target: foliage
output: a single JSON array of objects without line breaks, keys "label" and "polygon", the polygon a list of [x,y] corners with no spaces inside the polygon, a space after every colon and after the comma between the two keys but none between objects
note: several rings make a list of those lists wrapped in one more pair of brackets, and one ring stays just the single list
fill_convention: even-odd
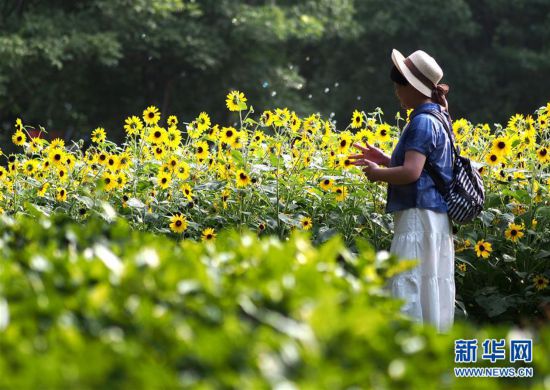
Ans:
[{"label": "foliage", "polygon": [[[189,240],[177,242],[166,237],[133,230],[122,217],[108,223],[103,217],[93,217],[83,225],[65,215],[55,214],[48,217],[29,207],[32,216],[1,217],[0,306],[0,388],[180,388],[268,388],[282,386],[297,388],[347,388],[351,386],[393,388],[507,388],[508,381],[488,378],[456,379],[452,373],[454,340],[459,338],[534,337],[534,379],[514,379],[514,384],[543,386],[544,378],[550,371],[547,361],[550,333],[547,327],[534,334],[500,328],[475,328],[458,322],[449,334],[439,335],[429,326],[419,327],[397,313],[398,303],[385,296],[383,284],[389,274],[396,270],[396,259],[378,254],[362,241],[358,256],[349,252],[337,236],[317,248],[310,245],[308,234],[296,232],[285,242],[272,237],[257,238],[253,232],[224,231],[214,242],[199,243]],[[492,365],[481,362],[471,366]]]}]

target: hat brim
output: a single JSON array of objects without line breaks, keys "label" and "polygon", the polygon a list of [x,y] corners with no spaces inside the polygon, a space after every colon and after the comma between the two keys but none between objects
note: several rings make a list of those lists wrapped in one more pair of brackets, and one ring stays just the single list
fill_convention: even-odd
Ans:
[{"label": "hat brim", "polygon": [[427,97],[431,97],[432,91],[427,87],[417,78],[413,74],[404,63],[405,58],[397,49],[393,49],[391,56],[392,61],[401,73],[413,87]]}]

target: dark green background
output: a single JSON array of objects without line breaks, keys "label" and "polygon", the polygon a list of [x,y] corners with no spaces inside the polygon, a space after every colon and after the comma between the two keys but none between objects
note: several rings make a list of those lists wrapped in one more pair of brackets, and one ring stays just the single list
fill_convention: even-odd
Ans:
[{"label": "dark green background", "polygon": [[340,129],[346,126],[354,109],[370,111],[380,105],[390,123],[399,108],[389,78],[391,48],[398,48],[405,56],[420,48],[434,56],[446,73],[443,80],[451,86],[449,101],[452,116],[491,123],[506,121],[514,112],[530,113],[550,99],[550,2],[546,0],[507,1],[493,0],[458,0],[443,2],[436,0],[322,0],[314,1],[248,0],[141,0],[37,1],[14,0],[0,2],[0,106],[1,144],[6,149],[15,117],[21,117],[27,124],[40,125],[67,138],[87,137],[96,126],[105,126],[111,139],[120,140],[123,122],[128,115],[139,114],[150,104],[157,105],[164,114],[177,114],[183,122],[192,120],[203,110],[210,114],[214,122],[228,123],[236,117],[225,109],[225,96],[231,88],[243,91],[257,111],[284,105],[303,115],[318,111],[327,117],[333,113]]}]

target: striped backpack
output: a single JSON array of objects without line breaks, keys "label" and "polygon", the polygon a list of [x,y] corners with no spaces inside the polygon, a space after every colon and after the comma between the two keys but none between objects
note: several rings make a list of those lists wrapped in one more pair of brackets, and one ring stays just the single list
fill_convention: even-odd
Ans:
[{"label": "striped backpack", "polygon": [[482,211],[485,198],[484,188],[481,176],[477,169],[471,166],[471,162],[468,158],[461,156],[454,143],[453,139],[452,128],[449,121],[442,113],[436,110],[427,110],[423,112],[433,115],[444,125],[450,140],[452,146],[453,160],[453,174],[451,182],[447,189],[439,174],[427,160],[425,166],[426,170],[430,175],[434,181],[438,190],[443,196],[447,204],[448,210],[448,214],[453,222],[460,224],[465,224],[474,220]]}]

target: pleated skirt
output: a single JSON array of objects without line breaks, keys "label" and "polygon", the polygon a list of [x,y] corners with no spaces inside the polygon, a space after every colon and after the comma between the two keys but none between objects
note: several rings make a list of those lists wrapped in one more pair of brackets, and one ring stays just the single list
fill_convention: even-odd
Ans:
[{"label": "pleated skirt", "polygon": [[435,326],[440,333],[444,333],[452,326],[454,319],[455,293],[454,266],[454,249],[452,231],[452,225],[447,213],[440,213],[425,209],[413,208],[394,212],[394,234],[391,245],[390,252],[397,255],[402,259],[416,259],[420,262],[415,268],[399,274],[388,280],[392,295],[405,301],[401,311],[420,323],[429,323]]}]

